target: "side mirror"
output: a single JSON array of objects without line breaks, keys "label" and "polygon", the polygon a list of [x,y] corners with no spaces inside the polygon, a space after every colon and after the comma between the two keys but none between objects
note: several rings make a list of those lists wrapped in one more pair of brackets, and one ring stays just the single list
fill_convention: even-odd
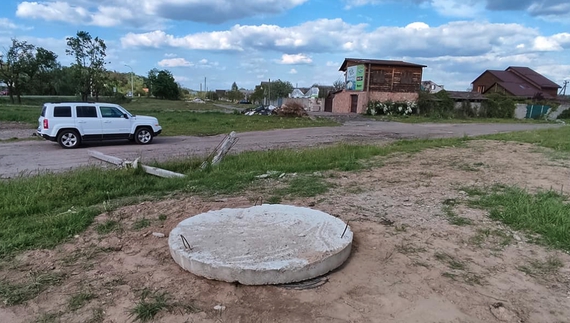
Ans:
[{"label": "side mirror", "polygon": [[124,112],[123,116],[125,119],[129,119],[128,115],[125,113]]}]

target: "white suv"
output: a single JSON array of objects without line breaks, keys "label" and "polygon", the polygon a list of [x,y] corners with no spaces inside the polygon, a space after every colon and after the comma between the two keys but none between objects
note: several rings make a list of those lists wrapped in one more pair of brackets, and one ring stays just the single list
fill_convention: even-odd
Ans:
[{"label": "white suv", "polygon": [[126,139],[142,144],[149,144],[155,136],[160,134],[162,129],[155,117],[133,115],[120,105],[107,103],[69,103],[45,103],[42,108],[37,134],[45,139],[58,142],[64,148],[76,148],[84,141],[94,141]]}]

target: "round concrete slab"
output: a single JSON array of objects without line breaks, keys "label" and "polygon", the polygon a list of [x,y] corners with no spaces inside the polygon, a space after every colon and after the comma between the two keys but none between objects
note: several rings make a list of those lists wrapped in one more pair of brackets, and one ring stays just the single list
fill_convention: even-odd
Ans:
[{"label": "round concrete slab", "polygon": [[212,279],[249,285],[279,284],[303,281],[325,274],[341,265],[350,256],[353,234],[348,226],[341,220],[323,212],[306,208],[283,205],[261,205],[243,209],[225,209],[199,214],[183,221],[169,234],[169,246],[172,257],[182,268],[196,275]]}]

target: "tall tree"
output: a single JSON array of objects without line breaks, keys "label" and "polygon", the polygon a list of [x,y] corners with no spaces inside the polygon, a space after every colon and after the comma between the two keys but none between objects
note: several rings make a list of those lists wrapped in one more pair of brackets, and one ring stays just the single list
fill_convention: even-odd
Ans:
[{"label": "tall tree", "polygon": [[5,55],[0,54],[0,80],[6,83],[12,104],[14,101],[14,93],[17,97],[20,104],[21,102],[21,98],[22,84],[25,78],[26,69],[30,65],[34,58],[34,52],[35,46],[24,41],[21,42],[16,39],[12,39],[12,44]]},{"label": "tall tree", "polygon": [[276,81],[272,81],[270,84],[270,88],[267,89],[268,91],[267,95],[270,95],[270,99],[273,100],[280,98],[284,98],[288,97],[291,92],[292,92],[294,88],[292,84],[288,81],[284,81],[278,80]]},{"label": "tall tree", "polygon": [[49,87],[53,80],[52,72],[56,69],[61,67],[57,61],[57,55],[54,53],[39,46],[35,51],[35,55],[29,59],[23,67],[23,70],[26,75],[26,77],[23,88],[27,94],[44,94]]},{"label": "tall tree", "polygon": [[161,99],[176,100],[180,99],[181,94],[180,87],[176,82],[173,76],[169,70],[163,70],[153,69],[149,71],[148,78],[149,86],[153,95],[157,98]]},{"label": "tall tree", "polygon": [[106,48],[105,42],[98,37],[93,38],[88,32],[82,31],[78,31],[76,37],[67,37],[67,44],[68,48],[65,54],[75,56],[75,62],[72,66],[78,90],[81,95],[83,101],[87,101],[89,95],[94,94],[97,101],[99,94],[102,91],[106,74],[105,66]]}]

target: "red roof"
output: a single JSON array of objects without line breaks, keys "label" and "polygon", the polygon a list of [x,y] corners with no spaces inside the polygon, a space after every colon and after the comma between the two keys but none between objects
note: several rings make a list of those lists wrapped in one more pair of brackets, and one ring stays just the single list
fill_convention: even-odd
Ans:
[{"label": "red roof", "polygon": [[514,66],[506,68],[508,69],[506,70],[514,73],[528,81],[533,84],[543,88],[560,88],[560,86],[542,75],[531,69],[527,67],[519,67]]}]

